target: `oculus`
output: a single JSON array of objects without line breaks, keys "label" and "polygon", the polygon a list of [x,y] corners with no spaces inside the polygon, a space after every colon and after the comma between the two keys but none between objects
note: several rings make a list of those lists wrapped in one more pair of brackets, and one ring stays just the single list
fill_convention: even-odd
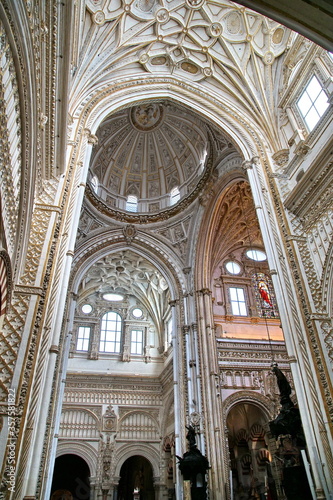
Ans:
[{"label": "oculus", "polygon": [[143,316],[143,312],[142,309],[138,308],[134,308],[136,309],[133,309],[132,314],[134,317],[138,319],[142,317]]},{"label": "oculus", "polygon": [[260,262],[266,260],[266,254],[262,251],[255,249],[249,249],[251,250],[247,250],[246,254],[249,259]]},{"label": "oculus", "polygon": [[228,261],[225,266],[227,271],[231,274],[238,274],[240,273],[241,269],[240,265],[236,262],[234,261]]},{"label": "oculus", "polygon": [[84,314],[88,314],[91,313],[93,308],[92,307],[90,304],[84,304],[81,308],[81,309]]},{"label": "oculus", "polygon": [[103,299],[107,301],[121,301],[124,299],[123,295],[111,292],[108,292],[103,294]]}]

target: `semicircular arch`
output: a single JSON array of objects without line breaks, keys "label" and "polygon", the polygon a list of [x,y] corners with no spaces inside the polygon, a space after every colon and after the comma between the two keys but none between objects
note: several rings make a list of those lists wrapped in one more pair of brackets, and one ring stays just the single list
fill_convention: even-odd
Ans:
[{"label": "semicircular arch", "polygon": [[261,394],[257,393],[253,391],[239,391],[229,396],[223,401],[222,405],[222,409],[224,420],[225,421],[232,408],[239,404],[243,403],[247,403],[255,406],[260,409],[268,420],[274,419],[274,406],[272,402],[267,398]]},{"label": "semicircular arch", "polygon": [[141,456],[148,460],[153,470],[153,474],[154,478],[159,478],[160,474],[159,466],[160,458],[158,451],[151,446],[151,445],[140,442],[141,443],[134,443],[126,444],[117,450],[117,463],[115,469],[115,475],[120,476],[121,467],[127,459],[133,456]]},{"label": "semicircular arch", "polygon": [[68,454],[73,454],[78,456],[84,460],[87,464],[89,468],[91,476],[96,476],[97,472],[98,454],[97,450],[92,446],[88,444],[83,442],[71,441],[62,441],[58,443],[56,454],[56,458]]},{"label": "semicircular arch", "polygon": [[259,130],[254,129],[253,121],[245,119],[242,110],[228,103],[219,94],[213,94],[204,88],[199,88],[186,81],[186,86],[179,81],[170,77],[157,79],[147,75],[139,84],[136,77],[129,78],[124,82],[112,82],[112,85],[104,86],[102,91],[98,90],[91,94],[73,110],[73,115],[78,121],[78,130],[88,129],[94,134],[105,118],[121,109],[140,104],[144,102],[165,99],[169,99],[189,107],[216,126],[222,129],[232,142],[237,145],[245,159],[249,159],[257,153],[257,145],[263,142]]},{"label": "semicircular arch", "polygon": [[86,272],[95,262],[104,257],[120,250],[129,250],[146,259],[163,275],[167,282],[170,290],[171,298],[176,299],[181,291],[185,292],[186,288],[185,279],[183,275],[183,267],[176,254],[170,252],[170,248],[160,242],[159,244],[149,235],[140,234],[138,238],[133,240],[129,246],[121,229],[104,233],[102,239],[100,235],[96,235],[96,239],[92,239],[83,247],[81,247],[74,260],[70,288],[71,292],[76,293],[79,285]]}]

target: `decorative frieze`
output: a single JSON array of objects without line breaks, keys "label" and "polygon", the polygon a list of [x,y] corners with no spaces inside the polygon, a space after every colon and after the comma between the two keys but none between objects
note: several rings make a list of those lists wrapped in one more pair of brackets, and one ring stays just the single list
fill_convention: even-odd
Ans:
[{"label": "decorative frieze", "polygon": [[3,25],[0,20],[0,129],[1,145],[0,166],[1,184],[0,182],[2,220],[6,237],[6,242],[10,256],[13,253],[17,227],[21,187],[22,158],[21,157],[21,139],[22,135],[21,124],[21,112],[16,71],[14,59],[8,38]]}]

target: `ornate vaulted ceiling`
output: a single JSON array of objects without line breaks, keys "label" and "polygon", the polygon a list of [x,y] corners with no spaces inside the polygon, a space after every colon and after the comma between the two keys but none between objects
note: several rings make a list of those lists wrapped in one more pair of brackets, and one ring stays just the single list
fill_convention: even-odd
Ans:
[{"label": "ornate vaulted ceiling", "polygon": [[257,248],[263,248],[263,243],[251,193],[250,187],[247,182],[238,182],[227,189],[221,199],[217,211],[217,215],[214,227],[214,232],[215,236],[212,247],[211,268],[214,271],[228,255],[231,255],[236,249]]},{"label": "ornate vaulted ceiling", "polygon": [[97,95],[100,90],[124,78],[137,79],[138,85],[142,84],[141,78],[151,77],[162,78],[201,86],[213,96],[223,100],[231,108],[242,114],[242,119],[255,124],[263,130],[277,150],[281,149],[277,132],[278,118],[278,89],[281,83],[281,56],[286,50],[292,34],[289,30],[275,22],[228,0],[86,0],[86,6],[77,15],[78,39],[73,55],[71,104],[73,115],[78,106]]},{"label": "ornate vaulted ceiling", "polygon": [[[91,175],[97,177],[99,186],[98,196],[112,206],[120,206],[119,197],[125,200],[128,195],[135,195],[141,202],[145,199],[141,212],[153,212],[169,205],[171,189],[178,187],[182,197],[192,193],[204,171],[208,152],[211,148],[209,144],[209,124],[188,108],[169,101],[147,101],[147,102],[122,110],[106,119],[97,130],[98,144],[94,148],[90,166]],[[218,155],[231,153],[232,144],[216,129],[212,135],[218,140]]]},{"label": "ornate vaulted ceiling", "polygon": [[87,302],[92,305],[96,305],[102,300],[103,294],[113,292],[122,294],[126,298],[135,297],[136,305],[144,309],[152,320],[158,333],[163,332],[165,317],[170,308],[169,302],[170,298],[169,288],[164,278],[156,268],[144,258],[129,250],[114,253],[104,257],[93,264],[86,273],[81,283],[78,291],[79,301],[81,305]]}]

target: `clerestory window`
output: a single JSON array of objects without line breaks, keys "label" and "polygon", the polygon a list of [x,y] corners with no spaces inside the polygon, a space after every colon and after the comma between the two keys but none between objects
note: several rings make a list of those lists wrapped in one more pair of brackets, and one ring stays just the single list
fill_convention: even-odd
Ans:
[{"label": "clerestory window", "polygon": [[247,312],[245,298],[244,289],[242,288],[230,287],[229,290],[231,307],[233,316],[234,315],[241,316],[247,316]]},{"label": "clerestory window", "polygon": [[97,193],[98,191],[99,184],[99,180],[97,176],[95,174],[91,179],[90,184],[91,182],[91,186],[94,192]]},{"label": "clerestory window", "polygon": [[131,333],[131,346],[130,350],[131,354],[136,355],[142,355],[143,351],[143,331],[141,330],[132,330]]},{"label": "clerestory window", "polygon": [[180,197],[180,192],[178,187],[175,187],[171,190],[170,195],[170,205],[174,205],[175,204],[179,201]]},{"label": "clerestory window", "polygon": [[122,317],[117,313],[111,311],[103,315],[101,323],[100,344],[100,352],[116,353],[120,352],[121,343],[122,321]]},{"label": "clerestory window", "polygon": [[131,212],[137,212],[138,208],[138,201],[137,197],[133,195],[129,195],[127,198],[126,205],[126,211]]},{"label": "clerestory window", "polygon": [[81,326],[78,328],[77,345],[77,351],[87,351],[89,350],[90,332],[90,327]]},{"label": "clerestory window", "polygon": [[315,74],[310,80],[298,101],[297,100],[297,105],[306,124],[309,131],[312,131],[318,122],[325,112],[329,105],[327,96],[321,84]]}]

